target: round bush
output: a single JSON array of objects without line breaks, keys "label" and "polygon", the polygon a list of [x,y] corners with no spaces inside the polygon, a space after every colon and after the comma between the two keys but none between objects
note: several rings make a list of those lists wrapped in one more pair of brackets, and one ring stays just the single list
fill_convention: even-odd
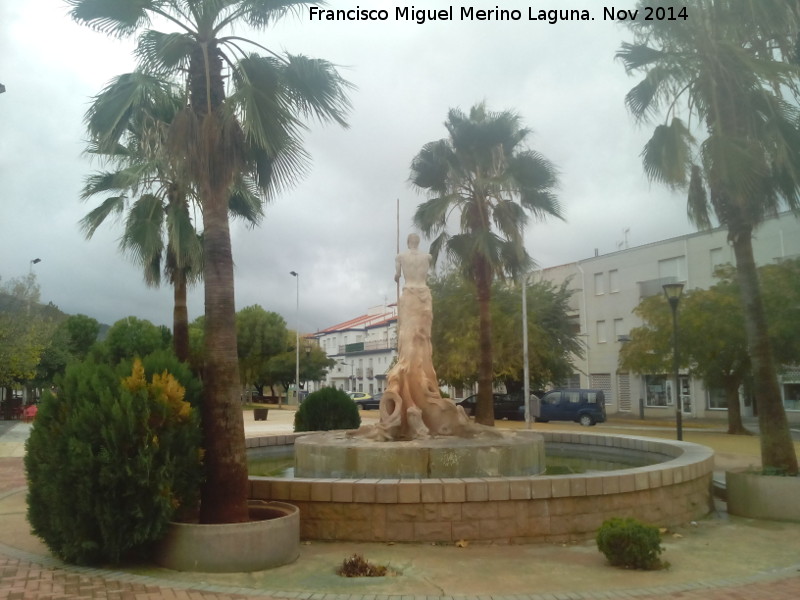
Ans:
[{"label": "round bush", "polygon": [[[143,555],[151,543],[162,537],[170,520],[179,512],[195,512],[198,503],[201,466],[200,433],[196,412],[186,400],[184,387],[166,370],[149,374],[138,359],[124,379],[112,366],[87,361],[70,365],[60,383],[57,396],[49,395],[43,399],[26,446],[25,464],[28,480],[28,518],[34,533],[40,537],[54,554],[66,561],[80,564],[115,563],[130,555]],[[149,368],[158,369],[158,358],[150,358]],[[195,381],[189,388],[200,389]]]},{"label": "round bush", "polygon": [[295,414],[294,428],[295,432],[312,431],[322,431],[346,429],[355,429],[360,426],[361,421],[357,406],[349,396],[343,391],[332,388],[324,388],[308,395]]},{"label": "round bush", "polygon": [[662,551],[660,533],[657,527],[645,524],[633,518],[612,518],[604,522],[598,531],[596,538],[598,548],[606,557],[611,565],[637,569],[651,570],[669,566],[662,562],[659,557]]}]

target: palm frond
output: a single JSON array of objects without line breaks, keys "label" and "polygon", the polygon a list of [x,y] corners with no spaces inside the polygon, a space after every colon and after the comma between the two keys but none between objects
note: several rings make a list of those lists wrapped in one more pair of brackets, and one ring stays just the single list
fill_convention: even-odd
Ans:
[{"label": "palm frond", "polygon": [[321,122],[334,122],[343,127],[349,127],[345,119],[351,108],[348,92],[354,90],[355,86],[340,76],[335,66],[330,62],[320,59],[315,59],[300,55],[286,54],[287,63],[282,73],[285,92],[289,99],[291,107],[306,117],[315,118]]},{"label": "palm frond", "polygon": [[694,139],[689,131],[680,119],[674,118],[669,125],[660,125],[656,127],[652,136],[645,146],[641,155],[645,172],[649,179],[666,184],[673,188],[685,186],[691,163],[691,150]]},{"label": "palm frond", "polygon": [[197,46],[197,40],[191,35],[187,33],[164,33],[152,30],[146,30],[139,36],[135,52],[143,69],[149,72],[164,75],[172,74],[188,69],[191,54]]},{"label": "palm frond", "polygon": [[125,207],[127,199],[125,196],[114,196],[106,199],[97,207],[88,213],[79,223],[81,229],[84,233],[88,240],[91,238],[99,226],[111,215],[121,215]]},{"label": "palm frond", "polygon": [[132,34],[139,28],[149,23],[149,18],[147,10],[152,3],[147,0],[66,0],[67,4],[71,6],[70,15],[76,22],[88,25],[93,29],[117,37],[124,37]]}]

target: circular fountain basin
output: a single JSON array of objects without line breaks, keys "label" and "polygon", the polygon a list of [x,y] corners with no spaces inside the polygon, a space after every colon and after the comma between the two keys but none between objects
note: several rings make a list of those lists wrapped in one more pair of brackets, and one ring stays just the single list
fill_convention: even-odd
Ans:
[{"label": "circular fountain basin", "polygon": [[[543,437],[546,446],[573,447],[576,454],[640,456],[650,465],[612,471],[562,475],[530,475],[410,478],[396,477],[366,477],[358,479],[337,477],[250,477],[250,496],[257,499],[284,501],[300,507],[301,538],[315,540],[454,543],[460,540],[498,543],[565,542],[592,539],[605,519],[616,517],[632,517],[660,527],[675,527],[706,515],[711,507],[712,449],[692,443],[631,436],[545,431],[534,434]],[[247,439],[248,448],[257,454],[269,448],[301,444],[307,433]]]},{"label": "circular fountain basin", "polygon": [[356,479],[367,478],[413,478],[418,479],[441,478],[529,476],[541,473],[545,467],[544,438],[538,434],[518,435],[513,432],[494,432],[490,435],[479,435],[469,438],[449,438],[445,437],[395,442],[377,442],[347,435],[346,431],[334,431],[303,436],[295,441],[295,477]]}]

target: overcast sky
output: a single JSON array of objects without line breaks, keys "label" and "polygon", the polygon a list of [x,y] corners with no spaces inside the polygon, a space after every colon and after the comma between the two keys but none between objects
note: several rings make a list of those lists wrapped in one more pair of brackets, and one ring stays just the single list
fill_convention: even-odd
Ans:
[{"label": "overcast sky", "polygon": [[[324,58],[341,66],[341,73],[356,86],[349,130],[312,123],[305,145],[314,159],[309,177],[267,207],[264,223],[253,231],[237,223],[232,224],[237,310],[255,303],[283,315],[291,329],[297,324],[295,271],[299,273],[300,331],[313,332],[365,313],[369,307],[395,300],[396,205],[399,198],[402,247],[416,206],[424,199],[408,183],[410,161],[425,143],[447,136],[443,124],[450,107],[468,108],[483,100],[491,110],[516,110],[534,133],[528,144],[558,165],[561,183],[559,195],[567,222],[532,223],[526,234],[528,251],[543,268],[617,250],[623,244],[638,245],[689,233],[684,195],[647,182],[638,156],[652,128],[637,126],[624,108],[624,95],[638,80],[627,76],[613,54],[630,35],[621,25],[603,19],[603,2],[587,0],[473,2],[474,8],[522,8],[521,21],[468,22],[458,19],[459,8],[470,3],[433,0],[417,3],[425,8],[454,6],[454,20],[420,24],[395,19],[394,8],[405,4],[389,0],[329,1],[329,8],[386,8],[391,14],[386,22],[312,22],[306,12],[263,32],[236,31],[270,48]],[[120,224],[105,224],[90,241],[85,240],[76,223],[100,201],[80,202],[79,193],[85,177],[99,167],[82,155],[86,142],[82,119],[91,99],[113,76],[133,70],[132,41],[116,41],[71,22],[62,0],[0,2],[0,81],[7,89],[0,97],[0,272],[3,281],[35,271],[43,302],[52,302],[67,313],[85,313],[109,324],[130,315],[169,325],[172,317],[171,290],[146,288],[139,269],[117,251]],[[550,23],[528,20],[527,9],[588,9],[595,21]],[[190,319],[203,313],[202,288],[189,293]],[[612,3],[617,8],[633,8],[631,0]]]}]

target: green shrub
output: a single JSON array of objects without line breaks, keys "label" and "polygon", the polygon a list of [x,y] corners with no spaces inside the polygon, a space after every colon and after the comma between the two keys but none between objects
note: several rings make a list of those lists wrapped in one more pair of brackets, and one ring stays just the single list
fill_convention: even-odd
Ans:
[{"label": "green shrub", "polygon": [[343,391],[332,388],[324,388],[308,395],[295,414],[294,428],[295,432],[312,431],[321,431],[345,429],[355,429],[360,426],[361,421],[357,406],[349,396]]},{"label": "green shrub", "polygon": [[[199,425],[197,413],[184,398],[185,388],[167,371],[160,372],[159,357],[144,359],[155,373],[148,378],[141,361],[136,360],[124,379],[114,367],[89,361],[70,365],[60,382],[58,394],[45,396],[27,442],[25,461],[28,480],[28,519],[35,534],[41,538],[54,554],[66,561],[80,564],[115,563],[128,556],[143,555],[151,543],[162,537],[168,524],[179,512],[190,513],[196,511],[202,474]],[[195,381],[186,383],[193,394],[199,391]]]},{"label": "green shrub", "polygon": [[667,567],[668,563],[662,563],[659,556],[662,551],[660,533],[657,527],[644,524],[633,518],[612,518],[604,522],[598,531],[596,538],[598,548],[606,557],[611,565],[637,569],[652,570]]}]

